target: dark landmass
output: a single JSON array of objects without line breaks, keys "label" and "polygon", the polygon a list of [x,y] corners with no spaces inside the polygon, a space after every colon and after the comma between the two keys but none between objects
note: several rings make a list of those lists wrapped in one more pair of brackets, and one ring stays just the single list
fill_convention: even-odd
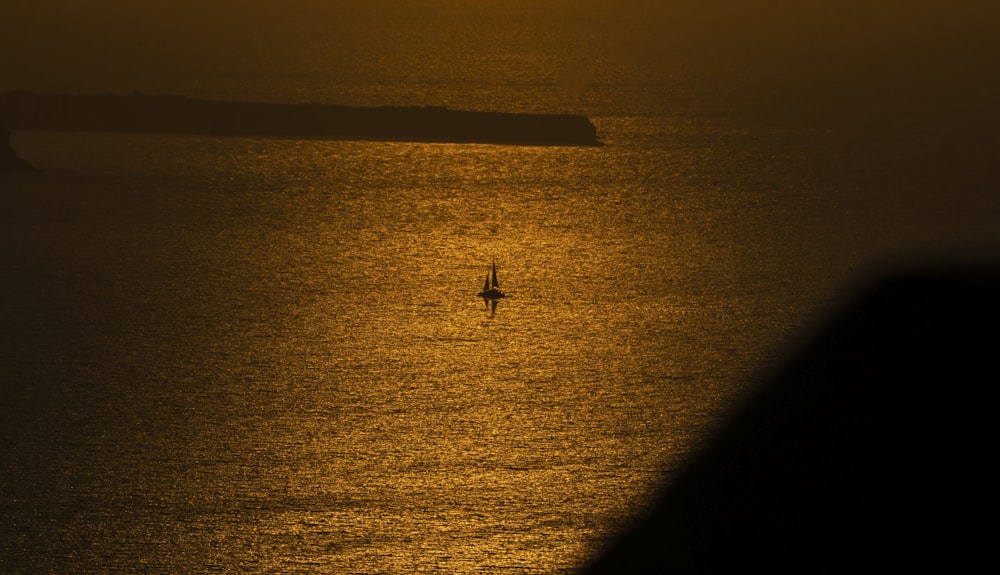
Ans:
[{"label": "dark landmass", "polygon": [[5,127],[0,127],[0,173],[11,172],[33,171],[33,167],[18,156],[10,143],[10,131]]},{"label": "dark landmass", "polygon": [[904,571],[971,572],[992,558],[991,532],[978,521],[991,521],[996,476],[993,467],[995,405],[986,398],[998,375],[997,351],[1000,347],[1000,267],[988,264],[981,267],[921,270],[891,275],[866,290],[736,413],[711,444],[665,492],[653,511],[606,550],[583,574],[846,573],[859,571],[879,573]]},{"label": "dark landmass", "polygon": [[514,144],[519,145],[600,145],[594,125],[584,116],[561,114],[528,114],[458,111],[437,107],[355,107],[312,103],[286,104],[202,100],[176,96],[46,94],[17,91],[0,94],[0,124],[12,129],[141,133],[175,133],[217,135],[362,140]]}]

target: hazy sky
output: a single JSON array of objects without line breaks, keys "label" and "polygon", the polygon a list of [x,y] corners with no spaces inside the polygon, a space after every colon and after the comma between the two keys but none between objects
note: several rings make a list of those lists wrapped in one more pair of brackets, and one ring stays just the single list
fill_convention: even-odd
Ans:
[{"label": "hazy sky", "polygon": [[[607,57],[601,65],[636,69],[636,73],[694,71],[711,78],[720,89],[745,90],[749,97],[853,99],[883,97],[898,101],[901,93],[914,103],[949,108],[989,108],[999,95],[995,58],[1000,51],[1000,3],[984,0],[945,2],[930,0],[782,0],[767,2],[740,0],[149,0],[34,0],[0,3],[0,88],[116,90],[156,77],[192,78],[208,74],[240,73],[239,66],[303,61],[321,49],[331,54],[331,67],[385,56],[372,48],[370,39],[392,37],[409,51],[446,37],[458,47],[457,54],[481,52],[531,34],[528,44],[570,50],[575,45],[598,46]],[[579,69],[555,73],[579,73],[583,81],[602,72],[592,62],[582,62]]]}]

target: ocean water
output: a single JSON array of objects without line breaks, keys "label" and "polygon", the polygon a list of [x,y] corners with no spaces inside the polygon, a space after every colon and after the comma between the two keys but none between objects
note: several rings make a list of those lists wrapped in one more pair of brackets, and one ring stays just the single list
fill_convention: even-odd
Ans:
[{"label": "ocean water", "polygon": [[[7,432],[5,515],[16,518],[4,532],[6,567],[100,570],[298,572],[508,572],[529,568],[559,573],[577,565],[631,516],[719,411],[732,382],[711,366],[741,352],[724,337],[713,345],[696,325],[718,321],[712,310],[728,304],[717,290],[683,288],[697,273],[676,263],[697,258],[698,245],[644,215],[650,205],[622,182],[611,148],[549,148],[32,133],[16,139],[21,154],[58,168],[14,179],[5,194],[7,245],[5,325]],[[493,310],[475,295],[494,257],[507,297]],[[664,206],[662,218],[679,218]]]},{"label": "ocean water", "polygon": [[[574,573],[642,511],[740,399],[795,349],[865,278],[902,262],[997,251],[1000,222],[990,135],[966,136],[918,123],[789,121],[734,110],[731,100],[698,100],[689,78],[618,66],[612,55],[591,53],[601,73],[573,74],[604,27],[567,44],[554,43],[530,11],[491,43],[430,42],[462,28],[443,27],[428,38],[408,36],[404,15],[381,23],[383,35],[331,40],[311,60],[295,49],[232,62],[228,76],[195,68],[197,79],[163,74],[148,78],[143,90],[225,98],[391,104],[440,104],[458,108],[588,113],[606,145],[595,148],[430,144],[15,131],[12,144],[41,171],[0,178],[0,363],[0,571],[7,573]],[[494,259],[506,297],[493,308],[476,296]],[[324,57],[354,53],[331,72]]]},{"label": "ocean water", "polygon": [[[2,564],[4,572],[247,572],[358,573],[573,572],[641,511],[731,407],[874,260],[928,244],[928,227],[937,222],[937,240],[962,244],[986,237],[997,206],[983,195],[980,219],[958,231],[940,221],[948,210],[912,207],[912,194],[937,195],[925,186],[897,197],[868,172],[843,179],[826,161],[855,167],[826,136],[740,130],[737,122],[676,122],[669,118],[595,117],[606,146],[595,148],[305,141],[151,135],[16,133],[13,144],[42,171],[4,179],[3,379]],[[493,309],[475,295],[493,259],[507,297]],[[808,153],[788,140],[815,138]]]}]

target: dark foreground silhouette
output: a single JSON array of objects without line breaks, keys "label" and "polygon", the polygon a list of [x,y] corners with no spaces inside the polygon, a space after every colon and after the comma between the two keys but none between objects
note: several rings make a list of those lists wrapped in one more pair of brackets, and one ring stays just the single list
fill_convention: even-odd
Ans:
[{"label": "dark foreground silhouette", "polygon": [[0,173],[30,171],[33,169],[31,165],[19,157],[10,143],[10,131],[5,127],[0,127]]},{"label": "dark foreground silhouette", "polygon": [[881,282],[863,295],[739,410],[707,450],[700,454],[663,496],[653,512],[612,545],[585,573],[589,575],[617,573],[793,573],[910,572],[921,568],[944,572],[971,572],[982,560],[991,561],[993,508],[993,394],[1000,381],[1000,269],[903,274]]},{"label": "dark foreground silhouette", "polygon": [[459,111],[438,107],[355,107],[321,104],[285,104],[211,101],[172,96],[43,94],[24,92],[0,93],[0,123],[16,129],[71,131],[173,133],[277,137],[441,142],[469,142],[536,145],[600,145],[594,125],[584,116],[561,114],[529,114]]}]

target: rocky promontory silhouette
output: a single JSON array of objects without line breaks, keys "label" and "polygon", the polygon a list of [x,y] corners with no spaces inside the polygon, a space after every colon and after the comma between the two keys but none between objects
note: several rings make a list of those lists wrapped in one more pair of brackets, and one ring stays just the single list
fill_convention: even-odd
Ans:
[{"label": "rocky promontory silhouette", "polygon": [[600,145],[594,125],[584,116],[564,114],[534,114],[462,111],[438,107],[358,107],[313,103],[291,104],[203,100],[177,96],[48,94],[17,91],[0,94],[0,123],[14,129],[148,133],[170,133],[303,138],[544,145]]},{"label": "rocky promontory silhouette", "polygon": [[9,172],[30,171],[33,169],[31,165],[19,157],[10,143],[10,131],[5,127],[0,126],[0,173]]}]

